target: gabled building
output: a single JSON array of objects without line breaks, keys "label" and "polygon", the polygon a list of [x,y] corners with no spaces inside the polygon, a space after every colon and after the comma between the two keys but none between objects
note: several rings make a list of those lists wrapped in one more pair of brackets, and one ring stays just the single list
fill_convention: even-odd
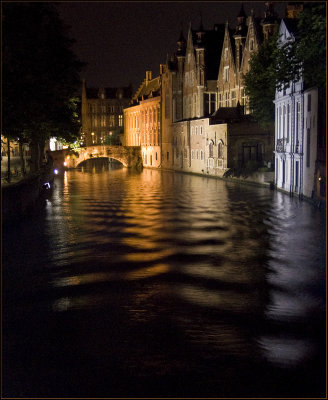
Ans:
[{"label": "gabled building", "polygon": [[262,42],[273,34],[279,25],[279,21],[274,11],[273,2],[267,2],[263,19],[255,17],[253,11],[248,18],[242,5],[237,18],[236,28],[233,30],[229,28],[228,21],[226,24],[222,51],[220,55],[220,66],[217,78],[218,107],[236,107],[238,103],[244,107],[244,113],[247,114],[250,112],[244,86],[243,77],[249,70],[249,62],[252,54],[257,51]]},{"label": "gabled building", "polygon": [[85,80],[83,80],[82,89],[82,122],[81,139],[85,145],[108,144],[121,144],[124,129],[123,122],[123,109],[130,104],[132,92],[131,86],[118,88],[87,88]]},{"label": "gabled building", "polygon": [[[318,135],[318,127],[322,118],[318,113],[319,96],[317,87],[307,88],[302,77],[299,81],[290,83],[288,87],[284,89],[276,91],[275,100],[275,183],[278,188],[290,193],[311,198],[324,196],[320,183],[325,177],[323,170],[319,168],[322,156],[318,139],[323,135]],[[279,41],[282,44],[289,40],[293,41],[297,40],[297,18],[284,18],[281,22],[279,30],[280,37]],[[288,13],[295,17],[296,13]]]},{"label": "gabled building", "polygon": [[146,77],[132,98],[130,106],[124,109],[124,119],[125,123],[124,130],[124,144],[128,146],[141,146],[143,162],[143,166],[158,168],[161,164],[161,81],[160,76],[152,78],[152,71],[146,71]]},{"label": "gabled building", "polygon": [[199,29],[193,30],[191,26],[189,27],[185,53],[185,57],[181,61],[182,72],[183,76],[182,83],[182,101],[183,109],[182,118],[183,120],[203,117],[212,113],[216,110],[217,104],[217,93],[216,82],[224,33],[224,25],[216,24],[212,30],[205,30],[201,21]]}]

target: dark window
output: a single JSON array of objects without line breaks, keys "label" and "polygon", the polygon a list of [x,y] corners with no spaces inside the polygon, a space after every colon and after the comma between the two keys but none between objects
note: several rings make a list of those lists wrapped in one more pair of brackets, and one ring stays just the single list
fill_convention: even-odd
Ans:
[{"label": "dark window", "polygon": [[259,160],[258,147],[257,145],[245,145],[247,146],[243,146],[243,162],[244,164],[248,162],[249,161],[257,161]]},{"label": "dark window", "polygon": [[306,167],[310,167],[310,130],[308,127],[307,131],[306,146]]},{"label": "dark window", "polygon": [[169,160],[169,152],[167,152],[167,160]]},{"label": "dark window", "polygon": [[311,94],[308,94],[307,99],[307,111],[311,111]]},{"label": "dark window", "polygon": [[296,161],[295,164],[295,185],[296,189],[298,187],[299,175],[299,161]]},{"label": "dark window", "polygon": [[165,97],[165,118],[169,118],[169,106],[170,108],[169,99],[169,94],[167,93]]},{"label": "dark window", "polygon": [[222,143],[219,143],[218,146],[218,158],[223,158],[223,147]]},{"label": "dark window", "polygon": [[209,96],[211,95],[207,94],[204,94],[204,115],[209,115],[210,109],[210,103]]},{"label": "dark window", "polygon": [[210,142],[209,147],[209,157],[213,158],[213,142]]}]

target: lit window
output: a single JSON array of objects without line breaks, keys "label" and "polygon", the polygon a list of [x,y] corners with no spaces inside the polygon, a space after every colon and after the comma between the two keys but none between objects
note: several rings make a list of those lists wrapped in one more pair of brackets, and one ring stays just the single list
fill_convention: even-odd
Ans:
[{"label": "lit window", "polygon": [[123,126],[123,115],[119,115],[119,126]]},{"label": "lit window", "polygon": [[223,73],[224,71],[223,78],[224,82],[228,82],[229,80],[229,66],[225,66],[224,69]]}]

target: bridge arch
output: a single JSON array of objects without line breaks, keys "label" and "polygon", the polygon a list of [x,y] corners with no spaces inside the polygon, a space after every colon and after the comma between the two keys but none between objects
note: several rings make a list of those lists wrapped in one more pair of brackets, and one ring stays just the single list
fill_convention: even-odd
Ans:
[{"label": "bridge arch", "polygon": [[129,168],[142,168],[142,164],[141,149],[139,146],[121,146],[99,145],[89,146],[81,148],[77,151],[72,151],[66,152],[62,154],[63,164],[66,168],[77,168],[81,163],[90,159],[103,158],[111,158],[116,160],[122,163],[124,167]]}]

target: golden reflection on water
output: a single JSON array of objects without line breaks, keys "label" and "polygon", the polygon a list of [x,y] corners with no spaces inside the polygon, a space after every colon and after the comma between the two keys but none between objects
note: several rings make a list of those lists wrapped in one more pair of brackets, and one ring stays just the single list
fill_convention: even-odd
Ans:
[{"label": "golden reflection on water", "polygon": [[[125,294],[128,299],[122,306],[134,323],[144,323],[169,315],[190,341],[206,346],[207,350],[216,349],[225,353],[251,356],[256,353],[273,363],[299,364],[311,354],[310,345],[300,339],[291,340],[282,338],[249,334],[248,327],[239,325],[241,320],[250,317],[288,323],[298,318],[306,318],[319,306],[309,298],[296,298],[291,291],[297,281],[309,281],[308,268],[304,268],[304,276],[293,266],[286,261],[288,254],[281,254],[288,246],[282,244],[281,233],[290,234],[283,219],[277,220],[273,229],[271,221],[266,228],[265,221],[271,217],[265,214],[265,207],[262,215],[244,200],[229,197],[231,193],[223,182],[145,170],[141,175],[130,175],[125,171],[119,170],[108,175],[100,174],[65,174],[63,182],[62,214],[58,220],[55,213],[56,197],[51,208],[53,225],[52,233],[61,237],[60,244],[54,251],[54,260],[58,266],[69,265],[70,259],[81,260],[85,257],[95,271],[87,273],[75,274],[67,268],[64,276],[56,277],[51,284],[56,287],[77,287],[90,284],[97,291],[97,284],[109,282],[129,282]],[[120,302],[111,291],[111,285],[104,285],[103,293],[58,298],[53,304],[53,311],[102,307],[112,303],[114,298]],[[268,273],[265,255],[269,247],[267,237],[261,231],[271,238],[271,249],[274,253],[269,265],[272,271]],[[284,287],[286,292],[266,288],[267,281],[278,287]],[[299,249],[299,257],[304,254]]]},{"label": "golden reflection on water", "polygon": [[131,271],[125,272],[98,272],[65,277],[57,278],[53,281],[53,286],[57,287],[61,287],[78,286],[93,283],[97,283],[122,280],[130,280],[143,279],[156,276],[162,274],[167,273],[170,269],[169,265],[165,264],[155,264],[155,265],[147,267],[135,269]]},{"label": "golden reflection on water", "polygon": [[239,293],[233,290],[211,290],[203,287],[199,287],[192,285],[181,284],[179,285],[175,285],[175,291],[177,296],[182,297],[185,301],[205,307],[213,308],[227,312],[250,312],[250,307],[254,307],[258,302],[258,297],[256,292],[246,293]]}]

